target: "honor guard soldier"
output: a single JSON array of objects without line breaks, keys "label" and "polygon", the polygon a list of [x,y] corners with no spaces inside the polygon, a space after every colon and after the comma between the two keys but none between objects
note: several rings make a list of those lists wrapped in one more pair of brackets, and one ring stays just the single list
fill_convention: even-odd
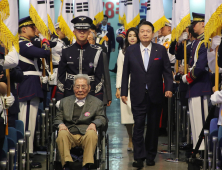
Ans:
[{"label": "honor guard soldier", "polygon": [[11,50],[6,56],[5,54],[4,45],[2,44],[3,47],[0,46],[0,63],[3,63],[3,69],[10,69],[10,88],[11,92],[10,96],[5,95],[4,100],[5,107],[4,108],[8,109],[8,126],[11,127],[15,127],[15,120],[19,119],[18,118],[19,108],[19,104],[17,92],[15,83],[19,83],[22,81],[23,77],[23,73],[21,69],[18,65],[18,60],[19,60],[18,56],[19,56],[14,47],[13,48],[12,52]]},{"label": "honor guard soldier", "polygon": [[[192,25],[194,30],[194,33],[198,34],[197,40],[194,41],[191,48],[191,53],[189,61],[189,65],[188,74],[183,76],[182,79],[184,83],[188,83],[188,89],[186,97],[188,98],[188,102],[190,114],[190,119],[192,132],[193,142],[193,147],[195,147],[199,138],[200,133],[203,127],[204,120],[206,120],[208,113],[208,103],[209,97],[212,93],[212,89],[210,77],[210,73],[208,68],[207,51],[207,46],[206,48],[203,41],[204,39],[204,21],[205,15],[197,13],[192,13],[193,19]],[[204,150],[204,144],[203,141],[199,149],[200,150]]]},{"label": "honor guard soldier", "polygon": [[173,72],[174,70],[174,65],[176,61],[175,55],[173,55],[169,53],[169,49],[171,41],[171,22],[173,22],[169,19],[168,18],[169,23],[165,23],[165,25],[161,30],[161,34],[163,38],[162,37],[162,41],[161,45],[163,45],[167,50],[167,51],[171,65],[171,68]]},{"label": "honor guard soldier", "polygon": [[75,18],[71,21],[74,25],[74,33],[76,37],[76,43],[75,43],[62,49],[62,55],[61,59],[59,63],[58,74],[56,100],[57,98],[57,106],[59,106],[60,100],[65,97],[73,95],[73,80],[76,74],[86,74],[89,76],[91,83],[90,82],[91,88],[90,94],[95,96],[102,100],[103,100],[103,81],[102,76],[104,71],[103,67],[103,63],[102,48],[96,45],[90,45],[87,39],[90,32],[89,30],[91,23],[92,25],[92,20],[88,17],[84,16],[80,16]]},{"label": "honor guard soldier", "polygon": [[[49,103],[47,99],[47,94],[49,91],[49,82],[48,84],[49,79],[55,78],[55,76],[53,75],[51,75],[50,69],[49,67],[50,63],[49,58],[47,59],[46,57],[45,64],[45,70],[46,74],[43,78],[43,76],[39,77],[41,78],[43,94],[44,96],[43,103],[43,107],[45,108],[49,106]],[[35,46],[41,48],[42,46],[42,41],[47,41],[47,39],[43,37],[43,36],[37,28],[35,28],[35,37],[31,39],[31,43]],[[55,42],[49,41],[50,47],[51,48],[55,47],[58,44]],[[43,71],[43,65],[41,65],[40,70],[41,71]]]},{"label": "honor guard soldier", "polygon": [[20,38],[19,42],[20,50],[19,65],[23,72],[23,78],[22,82],[18,84],[18,92],[20,112],[18,116],[19,120],[22,120],[24,124],[25,130],[30,130],[31,133],[29,145],[29,152],[33,154],[33,144],[35,127],[36,123],[36,119],[39,103],[43,98],[43,94],[41,86],[40,77],[43,74],[39,70],[40,62],[41,64],[40,58],[49,58],[50,56],[49,42],[46,40],[42,40],[42,48],[37,47],[32,44],[30,40],[35,36],[35,26],[30,17],[26,17],[19,20],[19,30]]},{"label": "honor guard soldier", "polygon": [[[55,29],[58,36],[59,37],[54,38],[50,41],[55,42],[58,44],[51,50],[52,52],[52,56],[53,70],[53,74],[52,74],[50,79],[49,80],[49,85],[53,86],[53,93],[54,91],[54,87],[56,88],[57,83],[57,79],[58,71],[59,61],[61,60],[62,50],[62,49],[67,46],[66,45],[64,41],[62,39],[66,38],[65,37],[65,34],[63,33],[59,27],[59,23],[56,23],[55,25]],[[53,98],[55,94],[52,94],[52,98]]]}]

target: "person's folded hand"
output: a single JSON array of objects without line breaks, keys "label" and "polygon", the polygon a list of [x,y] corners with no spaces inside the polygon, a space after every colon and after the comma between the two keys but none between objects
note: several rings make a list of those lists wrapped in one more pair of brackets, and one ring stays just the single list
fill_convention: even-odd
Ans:
[{"label": "person's folded hand", "polygon": [[86,130],[86,131],[90,130],[94,130],[96,133],[96,125],[93,123],[91,123]]}]

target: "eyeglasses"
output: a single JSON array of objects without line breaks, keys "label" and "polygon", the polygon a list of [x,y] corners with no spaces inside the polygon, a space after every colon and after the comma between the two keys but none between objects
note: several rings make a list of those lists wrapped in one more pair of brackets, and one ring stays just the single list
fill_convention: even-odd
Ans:
[{"label": "eyeglasses", "polygon": [[85,85],[83,85],[81,86],[78,85],[73,87],[77,90],[80,90],[80,87],[83,91],[84,90],[88,87]]}]

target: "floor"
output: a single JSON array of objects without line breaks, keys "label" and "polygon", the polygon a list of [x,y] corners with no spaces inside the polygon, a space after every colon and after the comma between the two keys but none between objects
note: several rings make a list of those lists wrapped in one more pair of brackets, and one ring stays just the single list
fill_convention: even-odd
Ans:
[{"label": "floor", "polygon": [[[120,106],[119,99],[116,99],[115,94],[115,81],[116,77],[114,73],[110,73],[112,86],[112,92],[113,98],[111,106],[107,108],[107,114],[109,121],[109,126],[108,130],[109,138],[109,150],[110,154],[109,155],[110,159],[109,162],[110,166],[110,170],[132,170],[137,169],[132,167],[133,157],[133,152],[128,152],[127,150],[128,142],[128,138],[127,133],[125,127],[121,124],[120,123]],[[144,170],[187,170],[187,165],[185,162],[173,163],[164,161],[168,158],[174,158],[174,154],[168,155],[170,154],[157,154],[157,156],[155,160],[156,164],[155,166],[151,167],[146,166],[144,162]],[[43,168],[41,168],[41,170],[45,170],[46,162],[45,156],[41,155],[42,156],[38,155],[39,156],[35,156],[35,161],[39,160],[42,164]],[[161,146],[161,143],[167,143],[167,137],[159,137],[159,145],[158,150],[162,150],[167,149],[167,146]],[[184,154],[182,152],[179,157],[184,158]]]}]

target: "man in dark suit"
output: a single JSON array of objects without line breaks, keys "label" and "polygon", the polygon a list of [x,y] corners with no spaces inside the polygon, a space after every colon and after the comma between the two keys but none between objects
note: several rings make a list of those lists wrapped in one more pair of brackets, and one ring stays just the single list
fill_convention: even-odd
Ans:
[{"label": "man in dark suit", "polygon": [[108,54],[107,52],[108,59],[108,63],[110,59],[110,54],[111,52],[115,52],[115,41],[114,30],[112,26],[108,25],[107,24],[108,20],[108,16],[106,15],[104,15],[104,18],[101,25],[99,25],[99,30],[96,32],[100,32],[102,34],[107,31],[106,37],[107,35],[108,39]]},{"label": "man in dark suit", "polygon": [[[134,158],[137,162],[133,162],[133,166],[139,168],[143,168],[143,161],[146,159],[147,166],[154,166],[155,164],[154,160],[157,152],[158,138],[159,124],[162,106],[163,98],[163,79],[164,77],[165,89],[165,97],[172,97],[173,81],[169,58],[166,51],[165,47],[151,42],[154,34],[154,26],[149,21],[143,21],[139,26],[139,35],[140,43],[128,47],[126,51],[123,69],[121,92],[121,97],[123,102],[126,103],[128,94],[128,86],[129,76],[131,76],[130,89],[131,103],[132,111],[135,123],[134,126],[133,140],[134,150]],[[147,128],[145,142],[143,137],[146,117],[147,117]]]}]

